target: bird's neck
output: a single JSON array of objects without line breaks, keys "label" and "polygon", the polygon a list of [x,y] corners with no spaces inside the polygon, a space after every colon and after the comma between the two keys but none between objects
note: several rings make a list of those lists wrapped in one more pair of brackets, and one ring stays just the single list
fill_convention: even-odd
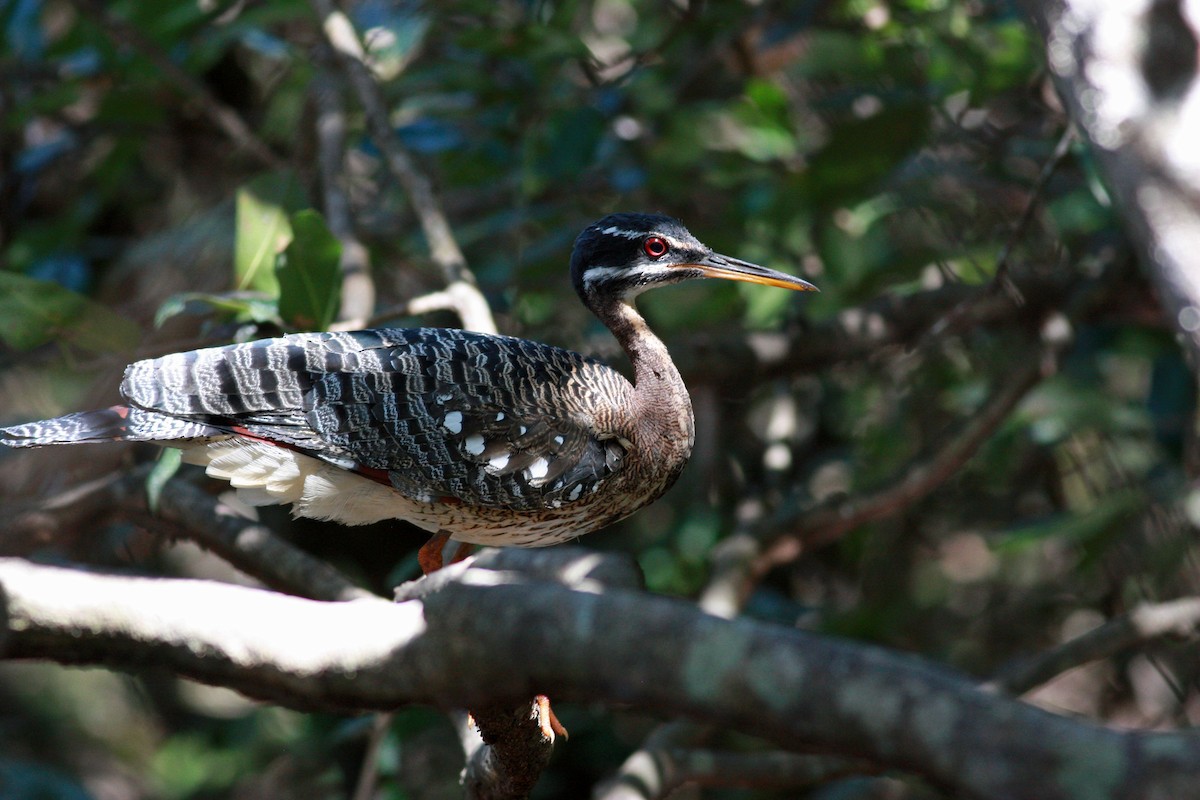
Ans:
[{"label": "bird's neck", "polygon": [[634,370],[634,410],[643,434],[657,448],[680,451],[681,459],[686,460],[694,442],[694,423],[691,402],[685,385],[663,342],[653,332],[631,302],[620,301],[594,311],[612,332],[629,358]]}]

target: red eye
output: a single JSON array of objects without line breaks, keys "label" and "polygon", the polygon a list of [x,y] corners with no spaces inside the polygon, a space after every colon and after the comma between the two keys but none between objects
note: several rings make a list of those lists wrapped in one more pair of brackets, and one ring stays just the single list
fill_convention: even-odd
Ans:
[{"label": "red eye", "polygon": [[669,247],[667,243],[663,238],[656,236],[651,236],[644,241],[643,248],[646,255],[654,259],[658,259],[667,254]]}]

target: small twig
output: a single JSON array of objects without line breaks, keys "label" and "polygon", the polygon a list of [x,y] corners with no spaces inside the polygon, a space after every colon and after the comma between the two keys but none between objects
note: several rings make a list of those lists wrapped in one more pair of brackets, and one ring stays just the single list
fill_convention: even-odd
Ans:
[{"label": "small twig", "polygon": [[480,292],[428,178],[418,170],[409,155],[400,144],[392,128],[386,103],[374,76],[365,62],[366,57],[359,38],[350,21],[334,4],[333,0],[310,0],[321,21],[323,31],[363,109],[371,137],[384,156],[389,170],[405,191],[424,232],[432,258],[442,271],[449,291],[457,296],[455,307],[462,315],[463,326],[470,330],[495,333],[497,328],[486,300]]},{"label": "small twig", "polygon": [[394,718],[394,714],[390,712],[383,712],[374,715],[359,774],[352,800],[370,800],[374,797],[378,779],[378,770],[379,754],[387,733]]},{"label": "small twig", "polygon": [[1184,598],[1163,603],[1142,605],[1125,615],[1113,619],[1053,649],[1005,667],[985,686],[990,689],[1013,694],[1023,694],[1080,665],[1107,657],[1133,646],[1165,636],[1193,636],[1200,627],[1200,598]]},{"label": "small twig", "polygon": [[[791,332],[757,332],[734,337],[692,336],[687,347],[676,348],[675,360],[687,382],[705,381],[734,386],[738,381],[771,379],[812,373],[838,365],[867,361],[893,355],[897,348],[912,349],[931,326],[947,313],[946,309],[968,300],[975,303],[962,323],[980,327],[1025,326],[1060,307],[1081,281],[1079,274],[1063,268],[1020,275],[1019,288],[1029,301],[1024,307],[1016,307],[1006,296],[989,294],[986,288],[958,283],[912,294],[886,293],[859,306],[848,307],[829,319],[817,321]],[[1131,306],[1141,290],[1136,284],[1128,284],[1107,313],[1117,313]]]},{"label": "small twig", "polygon": [[234,109],[223,103],[200,81],[178,66],[160,47],[145,36],[135,27],[109,13],[105,5],[97,0],[71,0],[76,8],[98,26],[116,43],[133,49],[152,62],[164,77],[183,91],[197,104],[204,114],[240,148],[247,152],[264,165],[273,169],[282,169],[287,165],[259,138]]},{"label": "small twig", "polygon": [[687,3],[668,31],[653,45],[641,51],[631,49],[605,64],[594,57],[580,59],[580,66],[585,75],[593,86],[600,86],[614,82],[646,64],[653,58],[661,54],[683,33],[698,14],[698,3]]},{"label": "small twig", "polygon": [[[341,244],[340,267],[342,276],[341,301],[336,329],[351,330],[365,327],[374,309],[376,294],[368,251],[355,233],[349,200],[342,186],[346,122],[340,99],[340,87],[332,76],[323,71],[313,83],[312,92],[316,113],[317,150],[325,216],[330,230]],[[319,47],[319,61],[329,61],[328,48]]]},{"label": "small twig", "polygon": [[997,257],[995,270],[992,279],[983,292],[972,295],[953,307],[929,328],[918,345],[918,349],[927,342],[959,327],[970,315],[976,305],[986,299],[994,297],[1001,289],[1015,307],[1024,305],[1025,297],[1010,274],[1011,256],[1017,244],[1025,234],[1041,201],[1041,196],[1050,178],[1068,152],[1074,137],[1074,128],[1068,126],[1059,139],[1052,154],[1043,166],[1029,193],[1021,213],[1005,241]]},{"label": "small twig", "polygon": [[1069,124],[1061,135],[1050,157],[1043,166],[1030,191],[1022,212],[998,255],[991,290],[995,291],[997,287],[1003,287],[1017,303],[1023,302],[1019,291],[1009,276],[1010,259],[1017,242],[1023,237],[1033,219],[1035,212],[1041,201],[1041,196],[1050,179],[1069,151],[1075,136],[1075,129]]},{"label": "small twig", "polygon": [[695,744],[703,738],[710,728],[686,721],[678,720],[659,725],[647,735],[641,747],[629,755],[614,774],[597,785],[593,793],[593,800],[618,800],[622,798],[643,798],[649,796],[645,792],[660,793],[666,782],[663,771],[655,759],[655,753]]}]

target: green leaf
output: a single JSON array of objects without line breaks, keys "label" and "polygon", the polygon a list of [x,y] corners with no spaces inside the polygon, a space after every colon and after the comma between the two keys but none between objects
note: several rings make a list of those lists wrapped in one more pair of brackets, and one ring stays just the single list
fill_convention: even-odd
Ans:
[{"label": "green leaf", "polygon": [[279,287],[274,270],[275,259],[291,243],[293,234],[288,218],[289,213],[303,207],[304,198],[299,184],[292,173],[273,173],[258,177],[238,189],[236,204],[235,273],[237,290],[259,290],[273,297],[279,295]]},{"label": "green leaf", "polygon": [[0,340],[17,350],[28,350],[51,341],[73,344],[92,352],[112,352],[131,349],[140,339],[138,326],[102,305],[55,282],[40,280],[0,270]]},{"label": "green leaf", "polygon": [[334,319],[339,305],[341,284],[340,266],[341,244],[329,231],[322,216],[314,210],[308,209],[293,214],[290,221],[295,236],[276,263],[276,274],[280,289],[279,313],[289,327],[305,330],[326,330]]},{"label": "green leaf", "polygon": [[145,482],[147,505],[151,513],[157,513],[163,487],[178,470],[182,462],[182,450],[174,448],[165,448],[161,453],[155,465],[147,476]]},{"label": "green leaf", "polygon": [[197,313],[195,306],[207,307],[205,310],[225,315],[239,322],[273,323],[282,325],[278,310],[278,300],[264,297],[256,293],[244,293],[234,292],[217,294],[196,292],[185,292],[170,296],[156,309],[155,324],[158,328],[169,319],[182,313]]}]

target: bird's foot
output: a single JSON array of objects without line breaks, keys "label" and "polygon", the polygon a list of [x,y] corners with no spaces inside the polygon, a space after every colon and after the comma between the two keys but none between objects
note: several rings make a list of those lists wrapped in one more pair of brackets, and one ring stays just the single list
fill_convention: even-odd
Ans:
[{"label": "bird's foot", "polygon": [[[446,545],[450,538],[450,534],[446,532],[439,532],[431,537],[418,551],[418,562],[423,574],[428,575],[442,568],[445,564],[443,554]],[[449,563],[457,563],[463,560],[473,552],[474,546],[468,543],[460,542]]]},{"label": "bird's foot", "polygon": [[465,542],[460,542],[457,547],[450,561],[451,564],[459,563],[467,558],[474,550],[475,545]]},{"label": "bird's foot", "polygon": [[424,575],[428,575],[442,568],[443,564],[443,550],[451,535],[443,531],[439,531],[430,538],[418,551],[418,563]]},{"label": "bird's foot", "polygon": [[554,742],[556,734],[566,740],[570,739],[568,732],[555,715],[551,707],[549,698],[545,695],[539,694],[534,698],[533,703],[532,715],[537,719],[544,739],[550,742]]}]

